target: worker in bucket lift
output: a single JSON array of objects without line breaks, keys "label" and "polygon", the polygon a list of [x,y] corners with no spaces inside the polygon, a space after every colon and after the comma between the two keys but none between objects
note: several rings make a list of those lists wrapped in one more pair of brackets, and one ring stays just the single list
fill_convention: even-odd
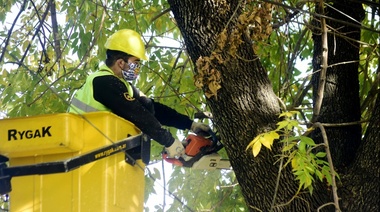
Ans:
[{"label": "worker in bucket lift", "polygon": [[98,71],[88,76],[85,83],[75,94],[70,105],[69,112],[76,113],[82,113],[98,111],[110,111],[136,125],[140,130],[165,147],[168,157],[175,158],[183,156],[184,152],[184,146],[179,140],[174,138],[162,125],[169,126],[184,130],[189,129],[197,134],[206,134],[211,129],[208,125],[201,123],[195,122],[188,117],[179,113],[171,108],[146,97],[146,96],[130,83],[138,77],[140,66],[140,59],[147,60],[145,53],[145,47],[141,37],[137,32],[129,29],[124,29],[116,32],[105,42],[106,56],[105,65],[100,66]]}]

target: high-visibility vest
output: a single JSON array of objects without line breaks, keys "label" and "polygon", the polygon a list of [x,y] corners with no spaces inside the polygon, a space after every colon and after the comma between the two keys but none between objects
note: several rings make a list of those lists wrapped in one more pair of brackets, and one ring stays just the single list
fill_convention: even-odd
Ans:
[{"label": "high-visibility vest", "polygon": [[[106,66],[107,65],[102,65],[98,71],[88,76],[85,83],[75,94],[71,101],[70,107],[68,112],[79,114],[90,112],[101,111],[112,111],[105,106],[101,103],[94,99],[93,90],[93,81],[95,77],[110,75],[114,75],[116,77],[111,69]],[[132,87],[128,82],[123,79],[119,79],[124,83],[127,88],[129,96],[133,97],[133,91]]]}]

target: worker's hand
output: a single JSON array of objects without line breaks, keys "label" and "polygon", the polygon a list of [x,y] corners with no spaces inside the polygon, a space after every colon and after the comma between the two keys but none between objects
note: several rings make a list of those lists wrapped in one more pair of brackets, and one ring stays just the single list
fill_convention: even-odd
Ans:
[{"label": "worker's hand", "polygon": [[174,143],[169,147],[165,147],[165,149],[167,153],[167,157],[170,158],[178,158],[185,154],[185,150],[183,144],[177,139],[175,139]]},{"label": "worker's hand", "polygon": [[196,134],[201,136],[206,137],[210,135],[210,133],[209,133],[211,130],[210,126],[207,125],[202,123],[194,122],[193,122],[191,126],[190,130]]}]

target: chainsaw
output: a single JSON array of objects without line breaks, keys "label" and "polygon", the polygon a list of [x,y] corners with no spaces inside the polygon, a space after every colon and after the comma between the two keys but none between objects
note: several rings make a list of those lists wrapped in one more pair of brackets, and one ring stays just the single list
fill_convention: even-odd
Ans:
[{"label": "chainsaw", "polygon": [[210,137],[204,137],[192,134],[188,135],[185,140],[185,156],[178,158],[168,158],[166,153],[164,151],[162,155],[165,161],[174,165],[184,167],[195,169],[215,170],[216,169],[231,169],[230,163],[228,159],[222,159],[220,155],[217,152],[223,148],[223,144],[218,141],[217,137],[214,132],[210,131]]}]

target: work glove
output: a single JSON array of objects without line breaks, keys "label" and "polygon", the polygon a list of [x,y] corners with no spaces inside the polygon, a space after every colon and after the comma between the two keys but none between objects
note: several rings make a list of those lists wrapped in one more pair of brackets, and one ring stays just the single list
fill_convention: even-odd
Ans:
[{"label": "work glove", "polygon": [[168,158],[178,158],[185,154],[185,150],[183,144],[177,139],[175,139],[175,140],[171,146],[165,148],[167,155]]},{"label": "work glove", "polygon": [[202,123],[194,122],[193,122],[191,126],[190,130],[196,134],[204,137],[210,136],[210,133],[209,133],[211,130],[210,126],[207,125]]}]

